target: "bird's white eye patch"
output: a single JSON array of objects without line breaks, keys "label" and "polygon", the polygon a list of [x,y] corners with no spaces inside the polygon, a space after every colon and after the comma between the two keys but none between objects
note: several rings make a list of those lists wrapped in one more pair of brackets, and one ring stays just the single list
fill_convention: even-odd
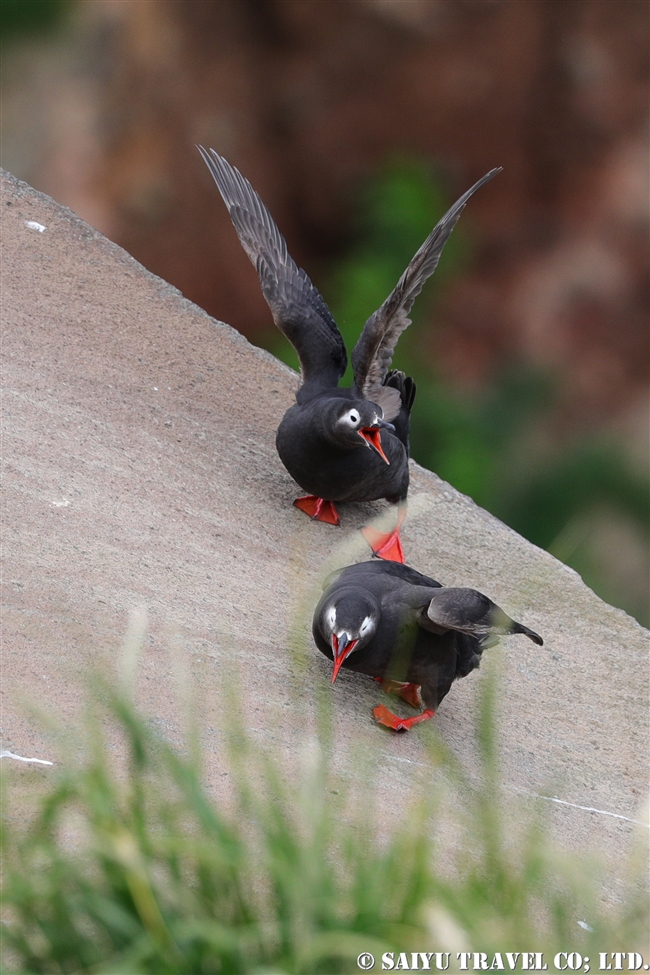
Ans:
[{"label": "bird's white eye patch", "polygon": [[334,631],[336,624],[336,610],[334,606],[330,606],[326,614],[326,621],[331,630]]},{"label": "bird's white eye patch", "polygon": [[339,421],[339,422],[351,427],[355,429],[360,422],[360,415],[358,411],[354,409],[352,409],[343,414]]},{"label": "bird's white eye patch", "polygon": [[367,616],[362,623],[360,627],[359,632],[361,636],[365,634],[369,629],[372,623],[372,618],[369,616]]}]

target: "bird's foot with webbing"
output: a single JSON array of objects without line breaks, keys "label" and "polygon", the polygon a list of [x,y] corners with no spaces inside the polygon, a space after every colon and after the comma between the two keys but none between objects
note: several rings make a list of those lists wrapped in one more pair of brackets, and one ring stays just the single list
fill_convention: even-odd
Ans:
[{"label": "bird's foot with webbing", "polygon": [[374,556],[386,560],[404,564],[405,560],[399,531],[406,516],[406,506],[402,505],[398,507],[397,525],[391,532],[382,532],[371,526],[366,526],[360,531],[370,546]]},{"label": "bird's foot with webbing", "polygon": [[431,719],[435,715],[435,711],[431,709],[426,709],[416,716],[409,718],[400,718],[383,705],[379,705],[373,709],[373,715],[375,722],[391,729],[397,732],[403,732],[408,730],[415,725]]},{"label": "bird's foot with webbing", "polygon": [[378,677],[373,679],[381,684],[384,693],[394,695],[400,697],[416,709],[422,709],[423,703],[420,694],[420,685],[409,682],[401,682],[390,679],[385,679]]},{"label": "bird's foot with webbing", "polygon": [[360,529],[362,534],[372,549],[373,555],[379,558],[404,564],[405,559],[399,532],[399,527],[389,533],[383,533],[369,526]]},{"label": "bird's foot with webbing", "polygon": [[340,524],[340,519],[335,507],[331,501],[312,495],[308,495],[296,499],[293,504],[308,515],[313,519],[337,526]]}]

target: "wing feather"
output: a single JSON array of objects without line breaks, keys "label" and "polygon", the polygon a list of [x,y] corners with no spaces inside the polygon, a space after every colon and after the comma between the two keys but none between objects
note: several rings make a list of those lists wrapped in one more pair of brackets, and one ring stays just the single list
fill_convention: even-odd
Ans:
[{"label": "wing feather", "polygon": [[300,360],[303,382],[321,388],[337,385],[346,368],[347,357],[343,339],[324,300],[304,270],[298,267],[288,253],[286,242],[267,208],[246,178],[212,149],[208,151],[198,146],[225,203],[242,246],[258,273],[263,294],[271,310],[275,322],[297,351]]},{"label": "wing feather", "polygon": [[455,630],[485,640],[496,636],[522,633],[538,645],[543,645],[543,640],[539,635],[527,627],[510,618],[503,610],[485,595],[475,590],[467,588],[441,588],[433,594],[426,612],[419,623],[426,628],[428,623],[431,628],[443,630]]},{"label": "wing feather", "polygon": [[367,400],[375,401],[392,361],[393,353],[400,335],[410,324],[409,313],[414,301],[426,281],[437,267],[442,251],[468,200],[477,190],[502,170],[498,167],[490,171],[456,201],[439,222],[414,256],[394,289],[381,306],[367,321],[352,354],[355,385]]}]

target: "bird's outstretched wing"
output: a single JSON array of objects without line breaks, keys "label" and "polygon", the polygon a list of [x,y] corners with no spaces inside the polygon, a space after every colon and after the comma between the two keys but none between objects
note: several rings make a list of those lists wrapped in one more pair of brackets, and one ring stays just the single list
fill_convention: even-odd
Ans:
[{"label": "bird's outstretched wing", "polygon": [[485,595],[475,590],[467,588],[441,588],[433,593],[426,611],[426,619],[421,619],[421,625],[430,625],[441,630],[455,630],[478,638],[482,640],[495,636],[514,634],[524,634],[538,645],[543,645],[543,640],[539,635],[527,627],[511,619],[504,611]]},{"label": "bird's outstretched wing", "polygon": [[[374,402],[381,389],[385,377],[391,364],[394,350],[400,335],[410,324],[409,313],[414,301],[428,278],[436,269],[443,249],[462,212],[467,201],[478,189],[503,169],[499,167],[490,171],[460,197],[441,219],[410,262],[395,288],[380,307],[367,321],[352,354],[355,385],[365,398]],[[393,418],[385,414],[386,419]]]},{"label": "bird's outstretched wing", "polygon": [[208,151],[198,146],[225,203],[242,246],[258,272],[263,294],[271,310],[275,322],[296,349],[300,360],[303,382],[321,388],[336,386],[347,366],[347,355],[342,337],[324,300],[305,272],[296,265],[288,252],[286,242],[265,205],[245,177],[212,149]]}]

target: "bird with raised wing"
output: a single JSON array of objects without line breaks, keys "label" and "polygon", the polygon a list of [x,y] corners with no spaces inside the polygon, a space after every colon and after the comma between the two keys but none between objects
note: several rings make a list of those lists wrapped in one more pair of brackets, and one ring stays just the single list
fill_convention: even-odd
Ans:
[{"label": "bird with raised wing", "polygon": [[342,668],[368,675],[380,682],[387,693],[396,694],[421,712],[409,718],[399,718],[382,703],[373,709],[376,722],[396,731],[406,731],[414,725],[432,718],[455,680],[466,676],[479,666],[483,650],[497,642],[500,636],[522,634],[541,647],[543,640],[537,633],[512,619],[488,597],[473,589],[446,587],[406,565],[385,561],[354,564],[331,574],[325,581],[325,589],[313,616],[313,635],[317,646],[333,663],[332,684]]},{"label": "bird with raised wing", "polygon": [[336,502],[363,502],[384,499],[399,506],[396,529],[384,534],[369,527],[362,530],[376,556],[404,562],[400,531],[405,514],[409,479],[409,437],[410,415],[416,391],[414,382],[402,372],[390,368],[397,339],[410,323],[408,315],[416,296],[435,269],[443,249],[465,205],[473,193],[501,170],[496,167],[477,182],[448,210],[411,261],[392,293],[367,321],[352,354],[354,382],[351,388],[338,387],[347,366],[347,355],[342,336],[322,296],[304,271],[292,260],[285,241],[264,203],[245,177],[218,153],[198,146],[225,203],[242,246],[258,272],[261,288],[276,324],[294,346],[300,361],[302,383],[296,394],[296,403],[285,414],[277,430],[276,445],[280,458],[291,476],[308,494],[293,503],[316,520],[339,525]]}]

